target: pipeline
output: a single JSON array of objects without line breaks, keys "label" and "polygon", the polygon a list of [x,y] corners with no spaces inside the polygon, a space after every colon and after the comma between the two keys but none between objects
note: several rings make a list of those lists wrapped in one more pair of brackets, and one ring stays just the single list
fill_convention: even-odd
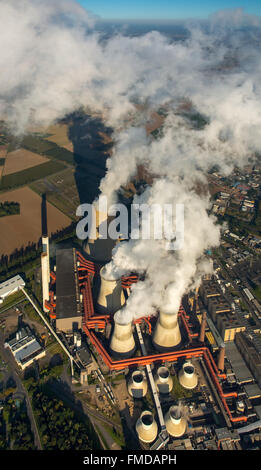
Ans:
[{"label": "pipeline", "polygon": [[235,423],[243,421],[247,421],[247,417],[245,416],[234,418],[231,413],[226,400],[227,396],[225,396],[215,373],[212,365],[214,361],[207,347],[204,347],[186,350],[153,355],[137,357],[124,360],[113,361],[102,345],[93,333],[84,324],[83,328],[90,340],[102,357],[105,363],[110,369],[117,370],[121,370],[127,367],[137,365],[141,365],[145,366],[152,363],[161,361],[162,363],[175,361],[179,358],[184,357],[187,359],[191,359],[193,357],[203,357],[209,370],[224,407],[228,415],[231,422]]},{"label": "pipeline", "polygon": [[231,422],[234,423],[243,421],[247,421],[247,417],[243,416],[235,418],[232,415],[227,403],[226,398],[227,398],[224,394],[220,384],[214,371],[213,366],[212,368],[210,357],[212,357],[208,349],[209,348],[204,347],[204,351],[203,356],[204,358],[210,373],[212,377],[212,379],[215,385],[220,397],[224,407],[228,415]]},{"label": "pipeline", "polygon": [[[121,370],[129,366],[140,365],[146,366],[155,362],[168,362],[175,361],[179,358],[184,357],[187,359],[194,357],[203,357],[225,409],[231,422],[235,423],[245,421],[247,421],[247,417],[243,416],[234,418],[231,413],[226,400],[228,398],[237,396],[236,392],[224,394],[224,393],[217,377],[226,378],[226,374],[220,374],[212,356],[207,347],[203,347],[154,355],[137,357],[118,361],[112,360],[110,356],[95,335],[91,330],[95,328],[104,328],[111,315],[95,315],[93,305],[90,278],[88,274],[83,285],[83,294],[84,312],[83,329],[93,345],[102,357],[104,362],[110,369],[117,370]],[[100,271],[100,267],[91,261],[87,261],[77,250],[77,254],[80,264],[79,271],[86,271],[90,274],[96,274]],[[198,337],[198,333],[192,333],[188,322],[189,318],[181,305],[179,313],[187,333],[190,340],[193,338]],[[138,276],[133,275],[122,277],[122,287],[127,288],[138,281]],[[151,334],[151,325],[149,320],[144,317],[135,322],[138,324],[144,320],[148,323]],[[81,276],[79,280],[84,281],[85,276]]]}]

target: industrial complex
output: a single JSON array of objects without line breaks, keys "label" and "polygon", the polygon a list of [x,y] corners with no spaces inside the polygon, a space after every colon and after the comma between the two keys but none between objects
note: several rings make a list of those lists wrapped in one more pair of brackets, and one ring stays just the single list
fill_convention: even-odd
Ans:
[{"label": "industrial complex", "polygon": [[[114,407],[119,405],[119,398],[106,381],[106,374],[122,376],[133,407],[130,423],[142,449],[241,449],[240,436],[248,426],[257,431],[260,427],[261,419],[259,401],[261,396],[260,383],[260,358],[250,337],[244,322],[217,281],[217,274],[205,278],[200,289],[185,296],[177,315],[159,311],[157,317],[144,316],[128,324],[117,323],[114,316],[125,304],[133,286],[139,279],[136,273],[116,279],[110,279],[106,274],[106,268],[113,245],[111,241],[103,240],[92,240],[86,243],[83,252],[75,248],[57,249],[55,264],[49,269],[49,260],[42,256],[42,273],[43,309],[49,315],[48,328],[56,335],[70,359],[72,374],[83,385],[87,386],[90,375],[94,371],[100,382],[98,389],[102,388]],[[177,396],[177,385],[184,392]],[[48,297],[44,286],[48,280]],[[149,393],[150,405],[145,407]],[[49,246],[46,238],[43,247]],[[48,249],[44,248],[44,254],[48,255]]]}]

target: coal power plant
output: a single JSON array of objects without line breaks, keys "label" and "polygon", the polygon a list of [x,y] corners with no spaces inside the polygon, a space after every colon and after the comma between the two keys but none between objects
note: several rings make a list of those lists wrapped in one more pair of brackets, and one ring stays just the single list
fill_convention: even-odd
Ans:
[{"label": "coal power plant", "polygon": [[[56,251],[55,264],[51,266],[47,232],[43,232],[42,274],[43,304],[44,310],[48,313],[51,324],[70,346],[71,362],[75,361],[80,367],[80,379],[82,384],[88,383],[89,369],[93,354],[99,366],[97,376],[112,406],[119,406],[124,394],[130,402],[128,406],[134,410],[132,420],[134,433],[141,448],[154,450],[171,447],[174,439],[184,439],[193,425],[189,424],[187,417],[195,405],[187,403],[188,397],[199,397],[202,389],[209,388],[211,394],[218,390],[220,414],[226,422],[243,419],[237,414],[235,418],[231,413],[227,401],[231,397],[223,392],[221,382],[224,376],[226,357],[224,342],[219,342],[220,347],[212,350],[205,345],[212,333],[209,328],[211,324],[204,308],[197,319],[198,292],[183,298],[178,311],[171,311],[160,309],[152,314],[143,310],[142,304],[134,317],[128,316],[128,299],[135,285],[144,282],[147,276],[132,272],[122,276],[113,270],[110,262],[115,241],[97,240],[96,237],[102,225],[108,221],[103,213],[97,211],[93,229],[94,235],[86,243],[83,250],[76,248],[62,248]],[[122,384],[124,392],[116,397],[105,376],[118,377]],[[193,414],[196,423],[210,419],[208,412],[203,413],[198,411]],[[150,409],[145,408],[150,403]]]}]

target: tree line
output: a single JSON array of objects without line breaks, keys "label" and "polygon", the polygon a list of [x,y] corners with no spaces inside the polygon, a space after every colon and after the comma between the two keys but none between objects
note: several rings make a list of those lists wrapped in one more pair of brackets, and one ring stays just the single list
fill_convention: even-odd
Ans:
[{"label": "tree line", "polygon": [[17,214],[20,214],[20,204],[17,202],[10,201],[6,201],[2,203],[0,203],[0,217]]},{"label": "tree line", "polygon": [[[16,274],[20,272],[30,268],[33,264],[35,260],[39,257],[42,250],[42,245],[41,238],[35,243],[29,243],[26,247],[22,247],[19,249],[15,249],[10,255],[2,254],[0,261],[0,280],[5,279],[7,275],[11,276]],[[76,222],[72,222],[69,226],[61,230],[58,230],[50,235],[50,242],[58,242],[68,238],[74,237],[75,235]]]}]

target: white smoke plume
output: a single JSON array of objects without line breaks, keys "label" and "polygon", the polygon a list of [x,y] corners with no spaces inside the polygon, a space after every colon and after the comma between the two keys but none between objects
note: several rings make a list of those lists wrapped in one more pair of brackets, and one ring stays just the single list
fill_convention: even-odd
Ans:
[{"label": "white smoke plume", "polygon": [[[118,316],[120,321],[126,322],[133,318],[154,313],[159,307],[176,314],[183,294],[199,283],[201,274],[209,271],[210,266],[202,256],[205,249],[218,245],[220,233],[214,218],[208,216],[209,196],[197,193],[194,188],[200,183],[205,184],[205,173],[215,164],[226,174],[236,165],[242,165],[260,149],[261,99],[260,74],[261,63],[256,38],[260,32],[260,22],[257,18],[244,14],[242,10],[226,11],[216,14],[203,26],[194,22],[189,25],[190,33],[186,40],[175,42],[154,31],[139,37],[129,37],[118,34],[106,40],[93,28],[96,19],[73,0],[0,0],[1,27],[0,32],[0,116],[6,120],[13,132],[22,133],[33,124],[46,125],[82,107],[101,112],[106,122],[115,128],[113,157],[108,160],[108,172],[101,184],[101,190],[113,203],[117,198],[117,190],[132,179],[138,165],[142,163],[148,171],[157,176],[152,185],[140,198],[149,204],[182,203],[185,207],[185,247],[175,252],[165,251],[165,240],[133,240],[120,244],[114,253],[112,271],[123,273],[133,271],[146,273],[145,280],[135,285],[126,306]],[[145,134],[145,124],[152,112],[160,107],[167,107],[168,115],[162,128],[162,136],[156,140]],[[201,129],[195,129],[191,123],[191,110],[206,117],[206,125]],[[132,127],[133,120],[141,125]]]}]

